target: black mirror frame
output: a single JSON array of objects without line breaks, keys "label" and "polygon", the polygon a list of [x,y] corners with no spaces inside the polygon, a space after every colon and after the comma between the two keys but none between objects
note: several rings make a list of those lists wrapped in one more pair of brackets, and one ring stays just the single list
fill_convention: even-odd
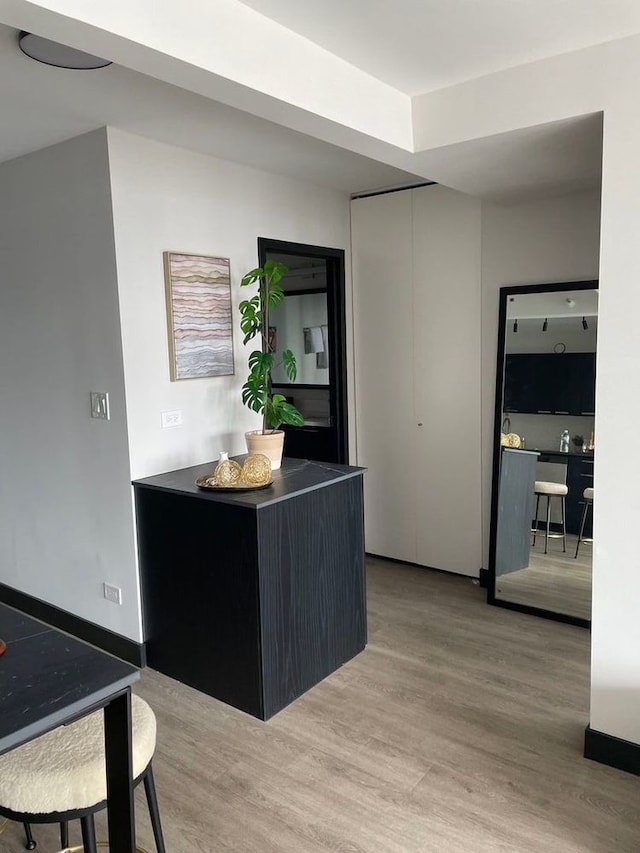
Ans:
[{"label": "black mirror frame", "polygon": [[487,603],[493,605],[553,620],[588,628],[592,625],[589,620],[536,607],[498,599],[495,594],[496,570],[497,514],[501,449],[500,438],[502,418],[502,403],[504,380],[504,367],[506,339],[507,304],[510,296],[537,293],[592,290],[598,289],[599,284],[598,280],[587,280],[500,287],[500,293],[494,411],[492,481],[488,577],[487,578]]}]

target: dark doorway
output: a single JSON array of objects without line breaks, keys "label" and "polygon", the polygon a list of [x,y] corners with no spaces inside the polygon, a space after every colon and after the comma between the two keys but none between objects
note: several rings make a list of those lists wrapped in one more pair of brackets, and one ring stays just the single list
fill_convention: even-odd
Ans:
[{"label": "dark doorway", "polygon": [[285,292],[285,301],[271,313],[271,340],[276,349],[292,348],[298,364],[298,374],[294,383],[289,382],[284,373],[273,372],[273,387],[288,398],[303,414],[305,421],[302,427],[282,426],[285,431],[285,456],[346,464],[348,457],[346,388],[344,250],[289,242],[259,237],[258,242],[259,262],[261,266],[268,260],[277,260],[286,265],[288,270],[281,283]]}]

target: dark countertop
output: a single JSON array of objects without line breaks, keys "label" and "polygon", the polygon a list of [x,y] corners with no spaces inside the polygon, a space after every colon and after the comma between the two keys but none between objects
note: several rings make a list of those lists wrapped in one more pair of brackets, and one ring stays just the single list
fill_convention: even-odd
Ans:
[{"label": "dark countertop", "polygon": [[581,452],[565,452],[558,450],[551,450],[532,447],[525,447],[523,448],[503,448],[505,449],[528,452],[534,452],[538,453],[542,456],[551,456],[558,457],[562,460],[566,460],[569,458],[580,458],[588,460],[594,460],[594,451],[589,451],[585,453]]},{"label": "dark countertop", "polygon": [[[210,491],[198,488],[195,484],[196,478],[213,472],[218,461],[215,461],[134,481],[133,485],[138,488],[147,488],[181,494],[211,501],[258,509],[264,506],[268,506],[296,495],[305,493],[350,478],[363,475],[366,469],[358,467],[321,462],[284,458],[280,469],[273,472],[273,484],[265,489],[246,491]],[[247,456],[238,456],[233,458],[241,463]]]},{"label": "dark countertop", "polygon": [[0,660],[0,753],[19,745],[69,720],[134,682],[140,677],[136,668],[65,634],[6,605],[0,603],[0,636],[8,645]]}]

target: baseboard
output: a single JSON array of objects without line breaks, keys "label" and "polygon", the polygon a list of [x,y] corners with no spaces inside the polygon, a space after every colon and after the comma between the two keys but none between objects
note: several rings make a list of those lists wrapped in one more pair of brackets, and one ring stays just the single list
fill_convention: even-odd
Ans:
[{"label": "baseboard", "polygon": [[587,726],[585,732],[584,757],[636,775],[640,775],[640,745],[594,730]]},{"label": "baseboard", "polygon": [[146,651],[144,643],[138,643],[32,596],[0,583],[0,601],[86,642],[138,667],[146,667]]},{"label": "baseboard", "polygon": [[476,581],[479,579],[476,575],[469,575],[422,564],[410,561],[402,560],[384,555],[377,554],[370,552],[366,552],[365,556],[377,559],[382,561],[396,563],[396,564],[414,567],[447,575],[453,577],[467,578]]}]

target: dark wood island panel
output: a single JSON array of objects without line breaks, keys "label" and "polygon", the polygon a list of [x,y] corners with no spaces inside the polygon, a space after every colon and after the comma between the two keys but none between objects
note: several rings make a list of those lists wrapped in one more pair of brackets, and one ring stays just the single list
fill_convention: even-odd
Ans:
[{"label": "dark wood island panel", "polygon": [[149,666],[264,720],[270,717],[366,647],[366,625],[362,480],[363,468],[285,459],[281,471],[274,472],[274,485],[263,491],[242,493],[202,492],[192,485],[197,476],[213,469],[213,463],[135,482],[144,623]]}]

